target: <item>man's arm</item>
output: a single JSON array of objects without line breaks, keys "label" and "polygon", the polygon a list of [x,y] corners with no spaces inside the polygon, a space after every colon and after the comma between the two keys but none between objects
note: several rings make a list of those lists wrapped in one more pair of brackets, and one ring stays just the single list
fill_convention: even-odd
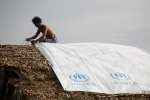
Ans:
[{"label": "man's arm", "polygon": [[43,26],[38,30],[43,33],[41,37],[36,40],[37,41],[42,41],[46,39],[47,29],[47,27],[45,26]]},{"label": "man's arm", "polygon": [[40,30],[36,30],[38,31],[35,33],[36,34],[31,37],[26,39],[26,41],[29,41],[33,39],[38,38],[36,37],[40,34]]}]

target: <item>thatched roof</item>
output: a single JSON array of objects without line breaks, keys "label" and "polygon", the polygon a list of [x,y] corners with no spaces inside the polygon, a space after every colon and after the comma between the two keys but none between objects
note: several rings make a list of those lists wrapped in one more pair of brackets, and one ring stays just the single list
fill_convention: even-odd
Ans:
[{"label": "thatched roof", "polygon": [[40,53],[36,48],[32,46],[22,45],[0,45],[0,81],[4,84],[0,84],[0,92],[6,96],[2,96],[5,100],[8,96],[16,100],[131,100],[129,99],[136,100],[148,100],[150,99],[150,95],[138,94],[137,95],[131,94],[121,94],[111,95],[101,94],[82,92],[68,92],[64,91],[58,80],[55,75],[47,61]]},{"label": "thatched roof", "polygon": [[27,79],[30,80],[48,80],[50,77],[50,71],[49,73],[50,69],[50,68],[46,60],[39,52],[39,51],[34,48],[35,47],[30,46],[14,45],[3,45],[2,47],[1,45],[0,52],[1,59],[0,62],[0,66],[3,66],[15,69],[17,69],[20,73],[22,75]]}]

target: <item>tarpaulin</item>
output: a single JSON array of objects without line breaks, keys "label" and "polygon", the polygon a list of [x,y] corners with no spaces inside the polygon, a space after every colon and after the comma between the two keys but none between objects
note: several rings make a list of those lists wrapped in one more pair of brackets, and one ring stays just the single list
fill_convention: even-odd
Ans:
[{"label": "tarpaulin", "polygon": [[149,54],[138,48],[130,46],[127,46],[115,44],[95,43],[68,43],[64,44],[54,43],[38,43],[40,44],[36,44],[36,46],[45,57],[46,57],[59,80],[64,90],[71,91],[84,91],[89,92],[106,93],[110,94],[127,93],[146,93],[150,94],[150,54]]}]

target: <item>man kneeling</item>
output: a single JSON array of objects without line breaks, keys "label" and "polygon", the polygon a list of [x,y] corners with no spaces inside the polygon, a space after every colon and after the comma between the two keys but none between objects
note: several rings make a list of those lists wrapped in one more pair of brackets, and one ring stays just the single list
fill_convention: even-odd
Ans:
[{"label": "man kneeling", "polygon": [[[32,44],[33,45],[38,42],[45,42],[56,43],[57,41],[56,36],[52,31],[51,29],[46,26],[47,25],[42,24],[42,21],[40,17],[37,16],[33,18],[32,21],[34,25],[38,28],[37,32],[35,33],[36,34],[29,38],[26,38],[26,41],[30,41]],[[42,34],[42,36],[40,38],[36,39],[41,32]],[[37,40],[34,40],[35,39]]]}]

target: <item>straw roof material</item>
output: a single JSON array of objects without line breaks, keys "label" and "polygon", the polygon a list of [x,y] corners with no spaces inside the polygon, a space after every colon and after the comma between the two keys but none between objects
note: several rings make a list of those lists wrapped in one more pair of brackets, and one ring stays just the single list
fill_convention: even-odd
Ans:
[{"label": "straw roof material", "polygon": [[38,50],[31,46],[21,45],[1,45],[0,52],[0,58],[1,56],[0,65],[1,67],[4,66],[8,68],[17,69],[24,78],[30,80],[49,80],[51,76],[50,73],[51,73],[50,70],[51,72],[51,67],[49,67],[47,60],[42,56]]}]

